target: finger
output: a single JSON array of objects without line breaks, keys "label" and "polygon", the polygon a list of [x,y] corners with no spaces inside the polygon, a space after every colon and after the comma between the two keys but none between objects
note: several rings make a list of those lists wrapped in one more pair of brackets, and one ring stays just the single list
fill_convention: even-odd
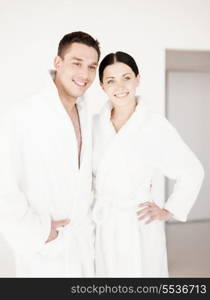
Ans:
[{"label": "finger", "polygon": [[151,215],[149,211],[148,213],[147,213],[143,215],[138,218],[140,220],[142,220],[146,218],[151,217]]},{"label": "finger", "polygon": [[154,214],[156,213],[157,215],[158,212],[157,207],[153,205],[148,207],[147,207],[141,210],[137,211],[137,215],[141,215],[139,214],[150,212]]},{"label": "finger", "polygon": [[140,203],[138,206],[140,207],[145,206],[149,206],[153,205],[153,203],[149,201],[145,201],[147,202]]},{"label": "finger", "polygon": [[70,220],[68,219],[65,220],[53,221],[54,225],[54,227],[57,227],[55,228],[67,225],[70,223]]},{"label": "finger", "polygon": [[146,207],[148,208],[145,208],[141,210],[137,211],[137,215],[143,214],[149,212],[150,210],[150,208]]},{"label": "finger", "polygon": [[149,217],[150,218],[157,219],[158,217],[158,215],[152,211],[149,211],[148,213],[143,216],[141,216],[138,218],[139,220],[144,219]]},{"label": "finger", "polygon": [[51,242],[52,240],[56,239],[58,235],[58,231],[54,229],[53,229],[50,235],[45,243]]},{"label": "finger", "polygon": [[148,224],[155,220],[160,220],[160,218],[159,214],[151,214],[150,216],[150,220],[149,218],[148,223],[147,222],[144,224]]}]

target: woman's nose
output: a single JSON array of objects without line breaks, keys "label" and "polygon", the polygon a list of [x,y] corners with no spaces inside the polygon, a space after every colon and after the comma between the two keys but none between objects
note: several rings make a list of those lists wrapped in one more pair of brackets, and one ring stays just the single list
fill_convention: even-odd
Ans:
[{"label": "woman's nose", "polygon": [[124,88],[124,83],[122,82],[118,82],[116,85],[117,89],[120,90]]}]

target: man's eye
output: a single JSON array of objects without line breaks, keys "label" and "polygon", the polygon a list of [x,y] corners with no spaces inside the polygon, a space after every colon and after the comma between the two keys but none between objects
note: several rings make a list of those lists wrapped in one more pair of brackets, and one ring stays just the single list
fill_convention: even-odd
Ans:
[{"label": "man's eye", "polygon": [[97,67],[93,66],[88,67],[92,70],[96,70],[96,68]]},{"label": "man's eye", "polygon": [[72,63],[77,66],[81,66],[81,63],[77,62]]},{"label": "man's eye", "polygon": [[125,77],[125,80],[130,80],[132,78],[128,77]]}]

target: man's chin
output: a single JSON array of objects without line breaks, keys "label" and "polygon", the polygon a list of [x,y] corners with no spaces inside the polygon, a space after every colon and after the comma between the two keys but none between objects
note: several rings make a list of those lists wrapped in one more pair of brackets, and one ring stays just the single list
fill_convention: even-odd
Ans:
[{"label": "man's chin", "polygon": [[84,95],[85,91],[77,92],[72,93],[72,91],[69,91],[68,93],[70,97],[77,99],[78,98]]},{"label": "man's chin", "polygon": [[85,93],[85,90],[84,92],[78,93],[73,96],[76,98],[82,97]]},{"label": "man's chin", "polygon": [[80,97],[81,96],[86,92],[87,88],[86,87],[84,88],[79,88],[74,91],[74,93],[73,93],[75,97]]}]

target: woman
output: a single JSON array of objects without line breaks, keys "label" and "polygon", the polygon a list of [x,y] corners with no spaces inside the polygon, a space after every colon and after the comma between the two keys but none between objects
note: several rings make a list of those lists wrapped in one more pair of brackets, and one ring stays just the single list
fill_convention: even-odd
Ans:
[{"label": "woman", "polygon": [[[94,119],[94,148],[93,167],[95,198],[95,205],[93,211],[93,217],[96,224],[96,276],[105,277],[168,277],[166,245],[164,226],[164,222],[171,217],[181,221],[186,221],[187,216],[199,192],[204,175],[203,167],[169,122],[161,115],[151,112],[136,95],[136,89],[139,83],[139,71],[134,59],[128,54],[121,52],[108,54],[102,61],[99,68],[100,83],[109,99],[102,111]],[[160,199],[152,199],[151,184],[154,175],[157,171],[176,181],[174,189],[166,203],[161,203]]]}]

